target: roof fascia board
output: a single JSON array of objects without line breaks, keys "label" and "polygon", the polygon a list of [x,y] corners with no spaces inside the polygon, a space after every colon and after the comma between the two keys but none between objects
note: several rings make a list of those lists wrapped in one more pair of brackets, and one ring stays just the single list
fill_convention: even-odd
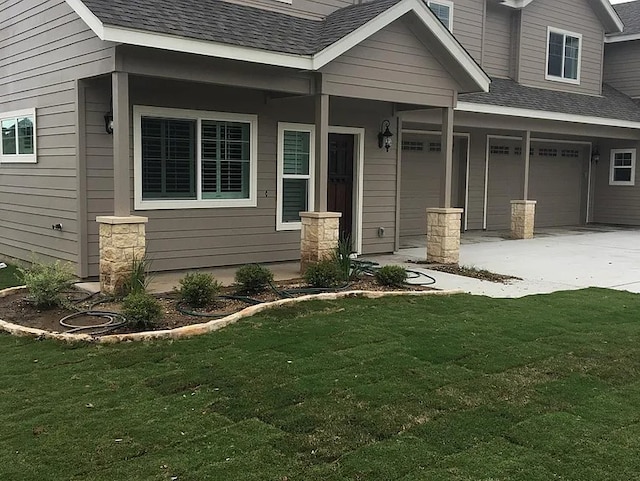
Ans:
[{"label": "roof fascia board", "polygon": [[80,17],[87,25],[101,40],[105,40],[104,37],[104,26],[100,20],[91,12],[81,0],[66,0],[66,2]]},{"label": "roof fascia board", "polygon": [[549,120],[596,125],[625,128],[640,129],[640,122],[621,120],[598,117],[568,114],[555,112],[490,105],[459,101],[455,109],[458,111],[499,115],[530,118],[534,119]]},{"label": "roof fascia board", "polygon": [[456,59],[475,82],[483,91],[488,92],[490,79],[486,74],[456,40],[451,33],[428,9],[425,4],[418,0],[403,0],[341,39],[314,55],[313,67],[316,71],[333,60],[402,16],[412,11],[417,15],[427,28],[436,33],[437,37],[449,53]]},{"label": "roof fascia board", "polygon": [[120,43],[202,55],[235,60],[307,70],[311,70],[313,65],[311,56],[296,55],[243,47],[175,36],[127,29],[119,27],[104,26],[104,40]]},{"label": "roof fascia board", "polygon": [[525,7],[533,1],[534,0],[502,0],[500,3],[505,6],[516,9],[521,9]]},{"label": "roof fascia board", "polygon": [[640,40],[640,34],[630,34],[626,35],[622,34],[624,35],[606,36],[605,39],[605,43],[616,43],[620,42]]}]

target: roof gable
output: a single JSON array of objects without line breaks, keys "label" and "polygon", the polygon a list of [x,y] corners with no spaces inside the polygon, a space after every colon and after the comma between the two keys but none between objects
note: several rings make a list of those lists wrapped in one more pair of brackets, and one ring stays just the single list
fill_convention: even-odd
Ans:
[{"label": "roof gable", "polygon": [[65,0],[102,40],[149,47],[308,70],[317,70],[352,47],[407,13],[412,12],[419,18],[423,28],[433,33],[440,47],[461,66],[466,76],[482,91],[488,90],[490,79],[471,57],[421,0],[376,0],[339,9],[323,20],[306,19],[220,0],[175,0],[171,2],[159,0]]},{"label": "roof gable", "polygon": [[624,28],[622,32],[613,34],[607,37],[606,42],[614,42],[640,39],[640,1],[636,0],[615,5],[614,8],[624,24]]},{"label": "roof gable", "polygon": [[[621,32],[623,29],[623,24],[620,18],[608,0],[588,0],[603,25],[606,33],[612,33]],[[536,0],[497,0],[500,4],[516,9],[522,9]]]}]

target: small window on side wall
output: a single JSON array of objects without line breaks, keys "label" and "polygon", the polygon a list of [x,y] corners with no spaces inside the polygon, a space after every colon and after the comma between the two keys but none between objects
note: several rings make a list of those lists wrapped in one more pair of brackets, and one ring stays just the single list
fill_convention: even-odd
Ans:
[{"label": "small window on side wall", "polygon": [[427,4],[430,9],[435,15],[445,26],[449,31],[452,31],[453,23],[453,2],[446,0],[442,0],[434,1],[428,0]]},{"label": "small window on side wall", "polygon": [[276,226],[277,230],[297,230],[301,229],[300,213],[313,209],[314,189],[313,179],[314,163],[315,129],[313,125],[287,123],[278,123],[277,181],[277,203]]},{"label": "small window on side wall", "polygon": [[611,149],[610,174],[610,185],[624,185],[631,186],[635,185],[635,175],[636,153],[636,149]]},{"label": "small window on side wall", "polygon": [[0,114],[1,140],[0,145],[0,163],[36,163],[36,116],[35,109],[29,109],[25,110],[1,113]]}]

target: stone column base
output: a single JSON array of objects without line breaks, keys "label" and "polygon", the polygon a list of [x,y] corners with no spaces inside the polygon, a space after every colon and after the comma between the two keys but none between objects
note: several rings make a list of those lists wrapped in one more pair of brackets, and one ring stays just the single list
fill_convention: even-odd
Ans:
[{"label": "stone column base", "polygon": [[457,264],[459,261],[461,218],[463,209],[457,208],[426,208],[427,216],[427,261],[436,263],[447,264]]},{"label": "stone column base", "polygon": [[537,201],[527,200],[511,200],[511,238],[516,239],[529,239],[533,238],[534,234],[535,208]]},{"label": "stone column base", "polygon": [[120,294],[125,283],[132,271],[133,260],[143,260],[146,251],[145,223],[149,222],[147,217],[131,216],[122,217],[114,216],[98,216],[96,220],[100,225],[99,247],[100,251],[100,284],[101,292],[109,294]]},{"label": "stone column base", "polygon": [[319,261],[330,257],[333,253],[338,244],[339,236],[339,220],[342,214],[334,212],[300,212],[302,226],[301,231],[301,273],[304,273],[309,265]]}]

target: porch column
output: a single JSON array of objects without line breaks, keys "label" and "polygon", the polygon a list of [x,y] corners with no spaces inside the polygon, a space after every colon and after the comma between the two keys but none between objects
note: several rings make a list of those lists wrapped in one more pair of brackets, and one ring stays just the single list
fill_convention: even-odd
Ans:
[{"label": "porch column", "polygon": [[524,161],[523,184],[523,198],[520,200],[511,200],[511,238],[516,239],[528,239],[533,238],[534,230],[536,201],[532,201],[528,200],[529,192],[530,156],[531,132],[527,130],[523,133],[522,142],[522,156]]},{"label": "porch column", "polygon": [[329,102],[329,95],[320,93],[315,96],[315,175],[314,212],[301,212],[301,270],[303,274],[309,265],[331,256],[338,243],[339,235],[339,220],[342,214],[333,212],[327,212],[328,206],[328,176]]},{"label": "porch column", "polygon": [[123,72],[112,72],[113,148],[114,216],[98,216],[96,220],[100,225],[99,237],[100,255],[100,283],[102,292],[110,294],[120,294],[124,283],[131,273],[134,260],[140,260],[145,256],[146,246],[145,223],[149,220],[145,217],[132,216],[130,208],[131,201],[130,186],[130,110],[128,74]]},{"label": "porch column", "polygon": [[452,208],[452,183],[453,161],[453,107],[442,108],[442,121],[441,144],[442,159],[441,170],[440,208],[427,208],[427,262],[450,264],[458,264],[459,257],[461,220],[463,209],[457,208]]}]

